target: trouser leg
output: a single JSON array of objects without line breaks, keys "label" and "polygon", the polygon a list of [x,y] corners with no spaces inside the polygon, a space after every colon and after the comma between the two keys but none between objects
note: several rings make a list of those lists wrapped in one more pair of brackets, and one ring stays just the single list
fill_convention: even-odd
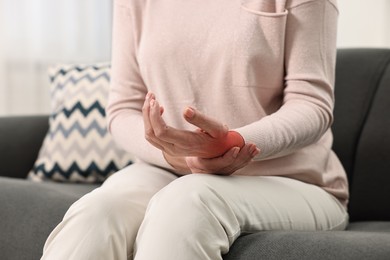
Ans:
[{"label": "trouser leg", "polygon": [[111,260],[132,259],[134,241],[148,203],[151,197],[158,191],[172,181],[177,178],[175,175],[158,168],[149,165],[137,163],[127,167],[108,178],[102,186],[87,194],[73,204],[65,215],[62,221],[52,232],[48,238],[44,247],[44,253],[42,259],[64,260],[97,259]]},{"label": "trouser leg", "polygon": [[149,204],[144,220],[137,235],[135,259],[140,260],[159,259],[164,260],[209,259],[213,260],[222,259],[222,255],[228,252],[229,248],[237,237],[244,232],[253,232],[265,230],[321,230],[344,229],[348,220],[347,212],[335,198],[318,187],[295,180],[281,177],[241,176],[221,176],[198,174],[183,177],[171,183],[155,195]]}]

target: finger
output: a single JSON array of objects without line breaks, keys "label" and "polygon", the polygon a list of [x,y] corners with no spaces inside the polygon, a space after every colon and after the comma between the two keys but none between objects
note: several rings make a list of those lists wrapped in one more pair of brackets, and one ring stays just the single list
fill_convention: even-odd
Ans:
[{"label": "finger", "polygon": [[186,162],[193,173],[205,173],[214,174],[229,175],[240,169],[244,167],[251,162],[251,160],[261,151],[253,144],[246,144],[243,148],[235,147],[228,150],[223,156],[211,159],[204,159],[196,157],[192,157]]},{"label": "finger", "polygon": [[151,126],[156,134],[156,132],[161,131],[165,131],[168,127],[163,119],[161,115],[161,106],[160,106],[158,101],[154,99],[153,98],[150,102],[149,106],[150,106],[149,118]]},{"label": "finger", "polygon": [[217,173],[217,174],[228,175],[232,174],[236,171],[244,167],[251,161],[256,150],[256,146],[252,144],[248,144],[243,147],[243,148],[239,150],[234,150],[239,147],[236,147],[231,149],[223,156],[221,157],[224,157],[225,167],[221,168]]},{"label": "finger", "polygon": [[239,160],[243,158],[251,158],[253,153],[255,152],[256,148],[257,147],[253,144],[249,143],[250,144],[245,144],[236,158],[236,160]]},{"label": "finger", "polygon": [[[192,147],[197,144],[190,142],[193,141],[194,143],[196,133],[191,131],[181,130],[168,126],[162,117],[160,112],[161,108],[157,100],[151,100],[150,105],[149,103],[150,108],[149,119],[150,125],[153,130],[155,136],[160,140],[165,142],[174,144],[176,147],[180,147],[184,149],[186,147]],[[182,154],[185,155],[190,155],[188,154]]]},{"label": "finger", "polygon": [[246,144],[240,151],[234,160],[231,165],[231,167],[237,170],[245,166],[250,162],[251,162],[254,157],[259,153],[259,149],[253,144]]},{"label": "finger", "polygon": [[244,167],[250,162],[251,158],[241,156],[243,155],[241,154],[247,153],[248,147],[243,147],[246,149],[242,149],[240,150],[236,147],[230,150],[223,156],[224,158],[223,162],[225,166],[215,171],[214,170],[214,174],[221,175],[230,175],[237,171],[238,170]]},{"label": "finger", "polygon": [[[142,110],[143,120],[144,124],[145,136],[146,140],[154,146],[163,151],[170,152],[170,151],[169,147],[172,145],[162,142],[155,137],[155,134],[152,126],[150,122],[150,115],[149,117],[150,111],[150,101],[155,99],[154,94],[150,92],[146,95],[144,104]],[[163,111],[159,113],[161,113],[164,111],[162,110]]]},{"label": "finger", "polygon": [[216,173],[218,170],[218,173],[223,169],[232,164],[232,162],[238,155],[240,151],[240,147],[233,147],[224,154],[223,156],[210,159],[198,158],[193,162],[195,167],[202,170],[203,173]]},{"label": "finger", "polygon": [[150,106],[149,119],[150,125],[153,130],[155,136],[160,139],[164,141],[173,141],[175,140],[167,139],[167,136],[171,136],[175,135],[170,133],[176,130],[175,129],[167,125],[161,115],[161,113],[162,107],[160,106],[158,101],[154,99],[151,99],[150,101],[149,108]]},{"label": "finger", "polygon": [[149,116],[150,110],[150,106],[151,94],[150,92],[146,94],[145,100],[142,109],[142,113],[144,125],[145,136],[147,139],[148,137],[150,138],[153,134],[154,136],[154,132],[150,122]]},{"label": "finger", "polygon": [[164,107],[162,106],[160,106],[160,116],[162,116],[164,112]]},{"label": "finger", "polygon": [[215,138],[219,138],[225,136],[228,131],[228,129],[226,125],[224,125],[216,120],[201,113],[195,109],[191,107],[188,107],[184,110],[183,115],[186,121],[202,129]]},{"label": "finger", "polygon": [[260,149],[258,149],[256,145],[251,143],[248,143],[247,145],[249,150],[248,151],[250,155],[252,158],[256,156],[260,153]]}]

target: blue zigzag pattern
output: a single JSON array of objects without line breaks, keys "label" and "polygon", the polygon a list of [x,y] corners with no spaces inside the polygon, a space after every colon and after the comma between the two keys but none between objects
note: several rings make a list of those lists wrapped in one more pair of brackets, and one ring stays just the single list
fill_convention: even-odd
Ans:
[{"label": "blue zigzag pattern", "polygon": [[53,97],[57,91],[62,90],[67,84],[72,83],[73,85],[77,85],[76,84],[84,79],[86,79],[93,83],[99,79],[101,78],[105,78],[107,81],[108,82],[110,81],[110,77],[108,73],[106,71],[100,74],[95,77],[93,77],[89,74],[87,74],[82,77],[73,77],[73,75],[68,78],[64,83],[58,83],[55,87],[51,94],[51,97]]},{"label": "blue zigzag pattern", "polygon": [[[119,170],[115,163],[114,162],[110,162],[107,166],[106,168],[100,168],[93,162],[86,168],[88,169],[81,169],[78,164],[74,162],[69,169],[62,169],[60,165],[56,162],[52,169],[48,170],[45,169],[45,165],[43,164],[38,165],[33,168],[34,172],[37,173],[42,172],[47,178],[51,178],[55,173],[59,173],[67,179],[69,179],[71,175],[75,173],[75,172],[84,177],[88,177],[91,173],[96,173],[104,177],[106,177],[110,174],[115,172]],[[131,162],[127,163],[131,165]]]},{"label": "blue zigzag pattern", "polygon": [[103,69],[112,67],[109,65],[97,66],[91,65],[93,66],[85,66],[87,67],[77,66],[71,67],[68,69],[64,69],[62,68],[55,73],[54,75],[50,75],[50,82],[54,82],[55,78],[59,75],[61,75],[63,76],[69,73],[69,72],[76,71],[81,72],[86,70],[87,69],[92,69],[96,71]]},{"label": "blue zigzag pattern", "polygon": [[64,137],[68,138],[71,133],[75,131],[78,131],[84,138],[88,133],[89,135],[92,130],[96,130],[97,134],[98,132],[101,137],[103,137],[106,135],[107,131],[106,127],[100,127],[100,125],[95,121],[97,120],[93,120],[93,121],[90,125],[85,128],[82,127],[78,121],[77,121],[68,129],[67,129],[61,124],[60,124],[52,131],[50,131],[50,137],[52,138],[58,134],[61,133],[65,136]]},{"label": "blue zigzag pattern", "polygon": [[104,117],[105,117],[105,108],[100,105],[99,101],[95,101],[89,108],[84,108],[80,101],[70,109],[65,108],[60,111],[56,113],[51,115],[51,118],[54,119],[60,114],[64,113],[66,117],[69,118],[69,117],[75,110],[79,110],[83,115],[85,117],[95,109],[99,111],[100,114]]}]

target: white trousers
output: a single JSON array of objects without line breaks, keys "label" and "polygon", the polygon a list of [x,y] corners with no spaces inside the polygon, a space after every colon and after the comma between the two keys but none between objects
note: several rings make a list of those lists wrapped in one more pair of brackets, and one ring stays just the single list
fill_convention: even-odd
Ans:
[{"label": "white trousers", "polygon": [[214,260],[221,259],[238,236],[243,233],[267,230],[343,230],[348,222],[348,214],[341,204],[332,196],[319,187],[288,178],[278,177],[244,176],[221,176],[201,174],[192,174],[180,178],[164,170],[146,164],[136,163],[114,174],[100,187],[82,197],[70,207],[63,220],[52,232],[46,242],[42,259],[59,260],[123,260],[127,259],[146,260]]}]

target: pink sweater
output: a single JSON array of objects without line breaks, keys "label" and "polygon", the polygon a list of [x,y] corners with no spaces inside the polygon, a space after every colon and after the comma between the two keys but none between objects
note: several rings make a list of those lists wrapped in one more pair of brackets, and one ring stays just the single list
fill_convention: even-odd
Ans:
[{"label": "pink sweater", "polygon": [[234,173],[240,175],[283,176],[296,179],[319,186],[335,196],[346,206],[348,199],[348,186],[345,171],[331,148],[332,142],[331,126],[334,101],[333,89],[335,72],[336,32],[338,12],[336,0],[236,0],[194,1],[167,0],[161,1],[139,0],[114,0],[112,73],[111,86],[107,110],[109,129],[118,144],[141,160],[165,168],[171,168],[162,156],[162,152],[145,141],[141,109],[147,92],[152,91],[165,109],[164,118],[169,125],[184,129],[194,129],[182,117],[182,110],[190,104],[204,113],[218,119],[240,133],[247,142],[255,143],[261,152],[250,165]]}]

